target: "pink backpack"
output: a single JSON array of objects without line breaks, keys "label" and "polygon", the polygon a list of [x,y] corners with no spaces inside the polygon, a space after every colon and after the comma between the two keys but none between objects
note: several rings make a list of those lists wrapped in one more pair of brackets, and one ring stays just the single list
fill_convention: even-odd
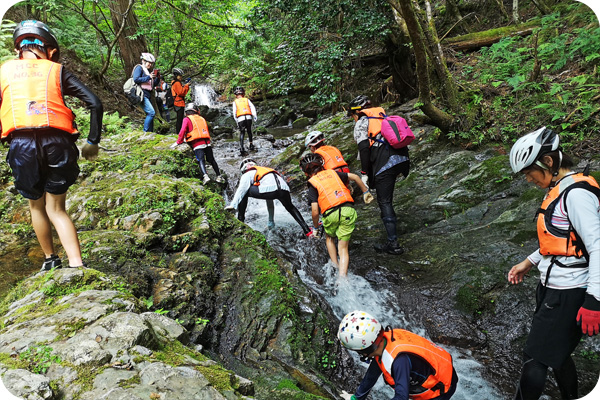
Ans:
[{"label": "pink backpack", "polygon": [[381,134],[393,148],[398,149],[408,146],[415,138],[415,137],[407,122],[404,118],[395,115],[389,116],[383,115],[383,119],[381,129]]}]

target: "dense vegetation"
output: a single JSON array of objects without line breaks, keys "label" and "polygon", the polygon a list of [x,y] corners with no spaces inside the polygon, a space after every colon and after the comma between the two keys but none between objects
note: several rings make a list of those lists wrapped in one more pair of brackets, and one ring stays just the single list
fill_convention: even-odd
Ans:
[{"label": "dense vegetation", "polygon": [[[254,96],[282,95],[300,90],[310,93],[313,103],[335,112],[360,92],[368,93],[377,101],[403,101],[419,96],[418,106],[446,136],[470,145],[488,142],[510,142],[524,132],[542,125],[551,125],[562,131],[569,145],[589,151],[591,136],[599,129],[598,107],[600,29],[597,18],[588,7],[574,0],[521,0],[517,14],[509,15],[514,2],[485,0],[481,2],[384,0],[341,0],[326,2],[315,0],[158,0],[31,0],[19,3],[8,12],[2,26],[2,60],[12,57],[11,32],[14,21],[32,17],[48,22],[57,34],[61,45],[74,52],[87,65],[90,76],[107,87],[119,88],[139,56],[136,51],[151,51],[157,58],[157,68],[167,72],[177,65],[195,79],[210,81],[220,92],[228,94],[232,86],[244,84]],[[448,40],[482,36],[481,31],[497,32],[501,28],[507,29],[495,44],[455,51]],[[526,21],[533,29],[524,35],[510,35],[511,29]],[[425,69],[419,70],[419,47],[415,41],[423,42],[427,56]],[[398,67],[399,58],[409,61],[408,66]],[[413,11],[418,25],[410,24]]]}]

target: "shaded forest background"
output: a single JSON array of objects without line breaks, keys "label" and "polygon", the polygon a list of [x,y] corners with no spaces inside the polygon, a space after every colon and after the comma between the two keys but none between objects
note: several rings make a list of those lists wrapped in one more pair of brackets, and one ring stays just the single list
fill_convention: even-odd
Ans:
[{"label": "shaded forest background", "polygon": [[568,151],[581,155],[598,152],[599,97],[600,30],[597,17],[587,6],[576,1],[552,0],[340,0],[324,2],[317,0],[156,0],[34,0],[21,2],[9,9],[2,22],[0,57],[2,61],[13,57],[11,36],[15,21],[33,17],[48,23],[57,35],[62,48],[63,62],[99,92],[107,110],[129,113],[120,88],[144,50],[154,53],[158,66],[169,82],[171,68],[178,67],[196,81],[207,81],[223,96],[230,96],[232,86],[243,85],[254,99],[308,92],[324,114],[341,110],[356,94],[368,94],[376,103],[405,101],[415,98],[425,120],[439,127],[439,139],[457,141],[468,147],[489,142],[512,143],[519,135],[547,124],[561,132]]}]

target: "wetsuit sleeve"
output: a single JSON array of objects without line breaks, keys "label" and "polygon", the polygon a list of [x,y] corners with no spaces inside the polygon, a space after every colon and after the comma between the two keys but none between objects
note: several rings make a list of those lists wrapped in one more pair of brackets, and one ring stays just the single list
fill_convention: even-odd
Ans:
[{"label": "wetsuit sleeve", "polygon": [[365,400],[373,386],[375,385],[378,379],[382,372],[377,363],[372,361],[369,366],[361,382],[354,395],[357,400]]},{"label": "wetsuit sleeve", "polygon": [[394,390],[395,394],[392,400],[408,400],[409,398],[411,363],[409,356],[405,354],[399,354],[395,359],[392,365],[392,369],[391,373],[393,377],[395,383]]},{"label": "wetsuit sleeve", "polygon": [[308,183],[308,193],[307,198],[308,196],[308,202],[309,206],[313,203],[318,203],[318,192],[317,190],[312,184]]},{"label": "wetsuit sleeve", "polygon": [[240,179],[239,185],[233,198],[230,204],[233,208],[237,209],[239,204],[250,188],[253,183],[256,172],[257,171],[253,170],[243,174]]},{"label": "wetsuit sleeve", "polygon": [[76,97],[85,103],[90,113],[90,130],[87,139],[90,144],[98,144],[101,139],[101,132],[103,116],[103,106],[101,100],[73,74],[63,68],[61,80],[63,95],[73,96]]},{"label": "wetsuit sleeve", "polygon": [[349,182],[349,178],[347,173],[341,172],[336,171],[336,172],[338,175],[338,176],[342,181],[346,186]]},{"label": "wetsuit sleeve", "polygon": [[361,165],[361,173],[363,172],[369,175],[369,181],[370,179],[369,185],[372,184],[371,180],[372,178],[371,173],[370,152],[370,148],[368,139],[358,143],[358,148]]},{"label": "wetsuit sleeve", "polygon": [[580,237],[589,255],[589,267],[587,293],[593,296],[596,300],[600,301],[600,208],[597,197],[593,193],[588,190],[577,188],[571,191],[566,198],[568,217],[574,229]]}]

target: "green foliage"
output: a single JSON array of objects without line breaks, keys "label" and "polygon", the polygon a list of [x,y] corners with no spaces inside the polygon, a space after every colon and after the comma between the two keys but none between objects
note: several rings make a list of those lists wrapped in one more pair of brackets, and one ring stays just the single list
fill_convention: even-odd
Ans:
[{"label": "green foliage", "polygon": [[8,60],[15,58],[14,45],[12,35],[15,26],[15,22],[8,20],[4,19],[1,23],[0,28],[0,64]]},{"label": "green foliage", "polygon": [[49,367],[53,364],[62,362],[59,356],[52,353],[53,349],[46,345],[37,345],[28,348],[19,354],[19,359],[26,362],[28,364],[27,369],[36,374],[45,374]]}]

